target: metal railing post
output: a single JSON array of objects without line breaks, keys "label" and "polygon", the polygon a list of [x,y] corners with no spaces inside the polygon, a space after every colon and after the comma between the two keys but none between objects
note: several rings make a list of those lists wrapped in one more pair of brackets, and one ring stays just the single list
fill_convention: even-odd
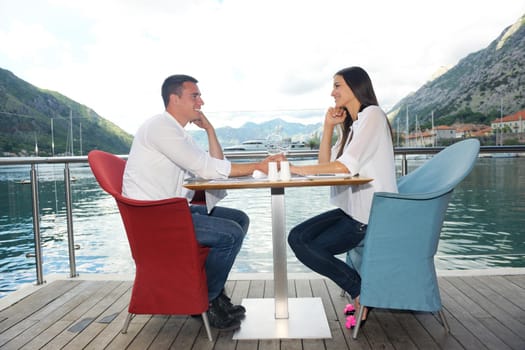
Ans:
[{"label": "metal railing post", "polygon": [[401,167],[402,167],[401,171],[403,176],[408,174],[408,170],[407,154],[403,152],[402,156]]},{"label": "metal railing post", "polygon": [[40,285],[44,283],[43,274],[42,253],[41,246],[39,219],[39,203],[38,182],[38,178],[35,164],[31,164],[30,178],[31,180],[32,202],[33,225],[34,233],[34,238],[35,260],[36,265],[37,285]]},{"label": "metal railing post", "polygon": [[75,248],[74,241],[73,225],[72,208],[71,190],[70,175],[69,163],[65,163],[64,172],[65,197],[66,211],[67,224],[68,240],[69,262],[70,268],[70,277],[77,277],[78,275],[76,268]]}]

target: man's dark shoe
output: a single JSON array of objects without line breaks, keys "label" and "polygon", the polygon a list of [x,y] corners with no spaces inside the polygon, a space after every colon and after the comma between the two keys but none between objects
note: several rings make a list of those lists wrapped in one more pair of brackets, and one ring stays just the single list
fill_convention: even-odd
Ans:
[{"label": "man's dark shoe", "polygon": [[219,306],[229,314],[233,316],[238,319],[240,319],[244,318],[246,311],[246,309],[241,305],[235,305],[231,303],[231,299],[222,291],[220,295],[216,298],[217,301]]},{"label": "man's dark shoe", "polygon": [[240,328],[240,322],[237,318],[230,314],[225,311],[219,304],[218,297],[209,304],[209,308],[207,312],[210,326],[224,331],[236,330],[236,329]]}]

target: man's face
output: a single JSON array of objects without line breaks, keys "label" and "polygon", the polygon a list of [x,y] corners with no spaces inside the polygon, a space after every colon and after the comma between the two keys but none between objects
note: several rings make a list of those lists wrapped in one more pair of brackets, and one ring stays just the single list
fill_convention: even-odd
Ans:
[{"label": "man's face", "polygon": [[201,115],[201,108],[204,103],[201,97],[201,94],[197,84],[190,82],[184,82],[182,86],[183,88],[181,96],[175,95],[171,95],[175,102],[174,106],[176,109],[176,113],[181,117],[185,118],[188,122],[192,122],[199,119]]}]

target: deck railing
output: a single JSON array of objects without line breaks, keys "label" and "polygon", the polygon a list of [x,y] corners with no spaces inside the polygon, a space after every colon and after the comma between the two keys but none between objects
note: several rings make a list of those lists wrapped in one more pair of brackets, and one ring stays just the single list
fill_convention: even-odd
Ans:
[{"label": "deck railing", "polygon": [[[76,163],[87,163],[87,156],[69,156],[65,157],[0,157],[0,166],[13,165],[31,165],[30,175],[32,199],[32,211],[34,235],[34,244],[35,250],[34,254],[36,266],[36,284],[44,284],[41,244],[40,229],[39,193],[38,188],[38,173],[36,165],[41,164],[64,164],[64,180],[69,258],[70,277],[77,277],[75,251],[72,207],[70,165]],[[395,154],[401,157],[401,171],[402,175],[406,174],[408,170],[408,155],[431,155],[437,153],[445,147],[427,147],[425,148],[395,148]],[[482,146],[479,154],[512,153],[525,154],[525,145],[518,145],[516,146]],[[256,151],[258,152],[225,152],[225,156],[230,160],[239,162],[257,159],[261,159],[267,156],[266,152]],[[304,159],[316,159],[318,150],[300,150],[288,152],[287,158],[291,160]],[[119,155],[126,160],[127,155]]]}]

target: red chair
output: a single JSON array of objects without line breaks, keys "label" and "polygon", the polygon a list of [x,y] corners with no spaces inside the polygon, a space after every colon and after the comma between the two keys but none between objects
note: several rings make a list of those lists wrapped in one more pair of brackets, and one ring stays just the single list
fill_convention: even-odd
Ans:
[{"label": "red chair", "polygon": [[101,188],[115,198],[124,224],[136,270],[130,303],[128,309],[129,313],[121,333],[126,333],[130,322],[136,314],[176,314],[180,315],[201,314],[209,340],[213,341],[206,311],[209,305],[205,263],[209,249],[199,245],[196,239],[192,219],[187,200],[183,197],[152,201],[132,200],[121,195],[122,181],[126,161],[112,154],[97,150],[88,153],[88,162]]}]

